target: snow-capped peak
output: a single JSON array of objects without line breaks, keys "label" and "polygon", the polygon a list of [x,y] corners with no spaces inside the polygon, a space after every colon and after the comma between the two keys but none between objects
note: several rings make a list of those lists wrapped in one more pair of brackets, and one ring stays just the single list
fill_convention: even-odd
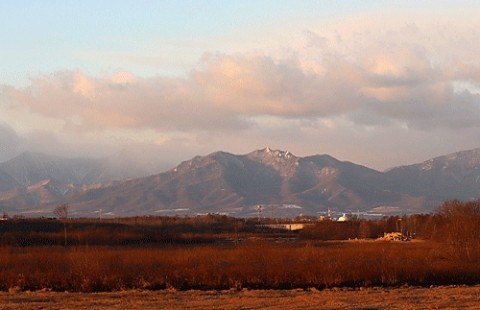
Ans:
[{"label": "snow-capped peak", "polygon": [[268,147],[264,148],[266,149],[256,151],[250,154],[255,155],[256,158],[258,156],[269,157],[284,158],[288,159],[296,156],[294,156],[294,155],[287,150],[274,150]]}]

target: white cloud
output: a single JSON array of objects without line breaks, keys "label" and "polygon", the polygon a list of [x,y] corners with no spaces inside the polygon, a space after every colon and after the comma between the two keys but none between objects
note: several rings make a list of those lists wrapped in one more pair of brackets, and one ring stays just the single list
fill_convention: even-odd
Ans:
[{"label": "white cloud", "polygon": [[[33,135],[42,126],[43,132],[55,137],[57,146],[68,141],[92,146],[139,143],[160,145],[173,151],[176,144],[186,155],[219,149],[230,151],[245,152],[271,143],[304,154],[330,152],[348,155],[356,153],[353,141],[362,141],[363,159],[374,145],[378,150],[391,148],[392,140],[408,146],[408,141],[422,143],[432,140],[441,132],[467,137],[480,126],[480,64],[474,51],[480,48],[479,30],[464,26],[445,28],[413,24],[385,26],[373,22],[364,27],[346,27],[325,31],[307,30],[304,45],[285,49],[281,53],[205,54],[186,77],[141,77],[124,71],[97,78],[79,70],[58,72],[33,78],[27,88],[2,86],[1,101],[0,110],[16,116],[16,121],[6,122],[16,130],[23,119],[22,133]],[[458,147],[478,143],[472,138],[468,141],[457,142]],[[30,119],[38,120],[33,124],[27,124]],[[378,166],[388,166],[386,161]]]}]

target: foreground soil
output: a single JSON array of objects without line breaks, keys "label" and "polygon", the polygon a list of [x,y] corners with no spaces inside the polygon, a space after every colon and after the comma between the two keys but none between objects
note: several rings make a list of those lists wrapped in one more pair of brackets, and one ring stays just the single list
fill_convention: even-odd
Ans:
[{"label": "foreground soil", "polygon": [[314,289],[304,290],[268,290],[188,291],[163,290],[159,291],[126,291],[107,293],[63,293],[43,291],[31,292],[19,292],[13,291],[0,293],[0,309],[73,309],[78,310],[89,309],[478,309],[480,302],[480,285],[476,286],[444,286],[425,288],[412,287],[390,288],[336,289],[318,290]]}]

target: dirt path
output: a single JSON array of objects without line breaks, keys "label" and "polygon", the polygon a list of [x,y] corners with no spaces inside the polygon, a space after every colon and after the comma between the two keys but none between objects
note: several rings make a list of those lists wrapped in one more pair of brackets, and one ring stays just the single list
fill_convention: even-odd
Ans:
[{"label": "dirt path", "polygon": [[108,293],[59,293],[43,291],[35,292],[18,292],[0,293],[0,309],[73,309],[77,310],[90,309],[225,309],[394,309],[478,309],[480,305],[480,286],[441,286],[443,287],[421,288],[408,287],[391,289],[379,288],[356,289],[300,290],[289,290],[281,291],[277,290],[183,291],[168,290],[158,291],[127,291]]}]

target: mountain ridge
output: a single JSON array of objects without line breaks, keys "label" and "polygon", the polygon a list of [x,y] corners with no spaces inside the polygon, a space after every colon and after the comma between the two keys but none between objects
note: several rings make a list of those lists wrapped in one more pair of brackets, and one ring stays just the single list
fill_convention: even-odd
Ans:
[{"label": "mountain ridge", "polygon": [[[298,157],[288,151],[267,148],[240,155],[219,151],[203,156],[197,156],[182,162],[172,169],[148,176],[102,180],[98,176],[98,162],[93,162],[97,175],[85,182],[88,169],[76,165],[80,163],[92,164],[88,161],[70,161],[71,165],[65,164],[64,159],[54,157],[45,159],[38,154],[39,167],[31,168],[25,179],[33,182],[7,190],[0,182],[0,207],[10,211],[48,209],[59,203],[69,203],[77,216],[92,216],[99,208],[118,216],[141,215],[163,215],[213,213],[221,213],[237,216],[252,216],[256,214],[258,205],[268,206],[278,216],[293,216],[301,214],[315,215],[330,209],[344,212],[354,210],[365,211],[389,207],[405,213],[430,211],[443,200],[454,199],[478,199],[480,191],[480,148],[443,155],[415,164],[396,167],[383,172],[347,161],[341,161],[327,154]],[[5,169],[6,163],[0,163],[0,181],[6,179],[5,184],[11,181],[8,171],[19,171],[13,168]],[[50,177],[38,180],[33,177],[40,175],[39,171]],[[34,157],[35,153],[29,153],[25,157]],[[24,176],[20,172],[15,180]],[[28,165],[36,160],[30,159]]]}]

